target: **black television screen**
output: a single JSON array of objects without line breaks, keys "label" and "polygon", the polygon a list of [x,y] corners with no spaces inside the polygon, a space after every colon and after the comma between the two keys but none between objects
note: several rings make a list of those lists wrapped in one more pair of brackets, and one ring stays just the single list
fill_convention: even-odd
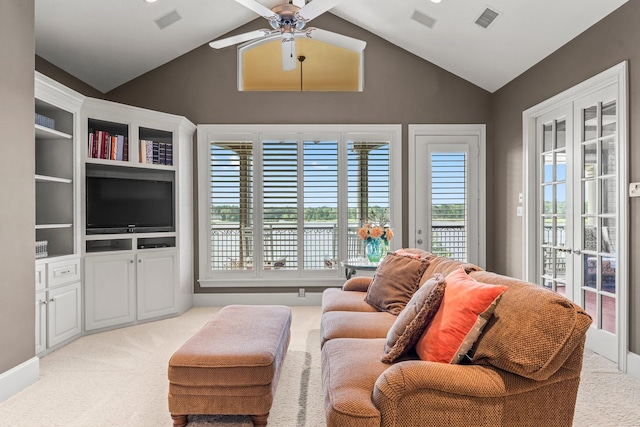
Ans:
[{"label": "black television screen", "polygon": [[88,234],[109,233],[174,231],[174,212],[173,181],[167,181],[106,177],[86,176],[86,228]]}]

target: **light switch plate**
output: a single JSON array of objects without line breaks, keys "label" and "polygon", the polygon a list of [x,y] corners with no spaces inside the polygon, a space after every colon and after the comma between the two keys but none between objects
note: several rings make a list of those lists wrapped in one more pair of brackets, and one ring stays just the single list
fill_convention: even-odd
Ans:
[{"label": "light switch plate", "polygon": [[629,187],[629,197],[640,197],[640,182],[636,182],[638,183],[631,183]]}]

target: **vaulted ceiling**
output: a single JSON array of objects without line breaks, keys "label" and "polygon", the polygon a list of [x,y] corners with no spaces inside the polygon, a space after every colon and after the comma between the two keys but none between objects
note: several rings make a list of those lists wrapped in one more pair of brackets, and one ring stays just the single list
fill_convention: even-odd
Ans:
[{"label": "vaulted ceiling", "polygon": [[[343,0],[329,12],[489,91],[494,92],[622,5],[628,0],[444,0],[436,4],[429,0]],[[36,54],[102,92],[108,91],[257,18],[255,13],[233,0],[157,0],[154,4],[141,0],[35,0]],[[486,30],[474,22],[488,8],[500,14]],[[257,0],[269,9],[285,0]],[[162,29],[155,21],[163,17],[171,23]]]}]

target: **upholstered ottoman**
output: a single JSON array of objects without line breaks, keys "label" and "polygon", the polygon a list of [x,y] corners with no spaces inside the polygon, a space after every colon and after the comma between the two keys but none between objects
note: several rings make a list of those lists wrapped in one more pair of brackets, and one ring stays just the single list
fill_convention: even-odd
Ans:
[{"label": "upholstered ottoman", "polygon": [[187,415],[200,414],[251,415],[255,426],[266,426],[280,373],[290,340],[291,310],[287,306],[232,305],[222,308],[219,313],[172,355],[168,370],[169,385],[168,404],[174,426],[183,426],[187,424]]}]

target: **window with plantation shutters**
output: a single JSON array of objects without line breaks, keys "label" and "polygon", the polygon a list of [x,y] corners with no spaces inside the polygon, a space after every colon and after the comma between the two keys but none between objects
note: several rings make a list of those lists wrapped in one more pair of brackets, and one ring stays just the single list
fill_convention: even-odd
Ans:
[{"label": "window with plantation shutters", "polygon": [[357,232],[358,228],[367,223],[385,226],[390,223],[390,208],[388,201],[390,197],[389,152],[389,141],[377,140],[372,136],[364,136],[348,141],[348,187],[349,229],[350,243],[349,250],[350,258],[357,257],[362,250],[362,242],[358,241]]},{"label": "window with plantation shutters", "polygon": [[[380,221],[400,232],[401,204],[399,194],[394,200],[390,190],[394,179],[400,184],[400,167],[395,167],[397,178],[393,174],[393,161],[400,162],[400,127],[381,126],[385,131],[375,131],[376,126],[368,126],[365,132],[357,126],[357,132],[349,131],[350,125],[262,126],[205,125],[206,130],[199,130],[199,149],[210,154],[200,164],[200,286],[224,286],[219,281],[247,281],[246,286],[300,286],[299,278],[332,278],[344,281],[344,270],[340,265],[340,261],[364,255],[364,246],[356,232],[365,222]],[[260,279],[262,284],[249,284],[253,279]]]},{"label": "window with plantation shutters", "polygon": [[215,270],[226,269],[245,270],[253,267],[253,143],[244,141],[220,141],[209,144],[209,157],[210,161],[209,178],[209,210],[210,230],[208,243],[210,256],[208,262],[210,269]]}]

